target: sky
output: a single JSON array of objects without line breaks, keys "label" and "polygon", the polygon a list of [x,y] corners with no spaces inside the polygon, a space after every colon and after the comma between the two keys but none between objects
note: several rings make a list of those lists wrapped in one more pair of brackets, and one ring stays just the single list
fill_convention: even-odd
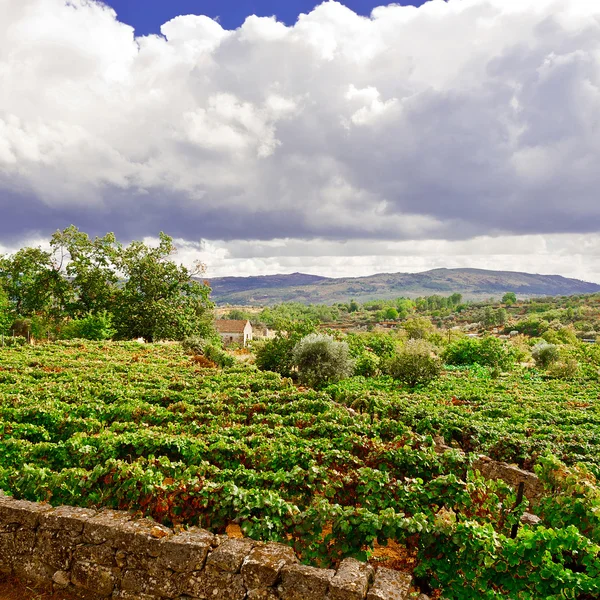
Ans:
[{"label": "sky", "polygon": [[204,260],[208,276],[302,272],[339,276],[463,266],[556,274],[600,282],[600,2],[589,0],[432,0],[417,6],[360,1],[311,3],[302,1],[113,0],[110,5],[91,0],[0,0],[0,253],[45,241],[55,230],[73,224],[94,236],[114,231],[121,240],[154,239],[161,230],[176,238],[181,261]]}]

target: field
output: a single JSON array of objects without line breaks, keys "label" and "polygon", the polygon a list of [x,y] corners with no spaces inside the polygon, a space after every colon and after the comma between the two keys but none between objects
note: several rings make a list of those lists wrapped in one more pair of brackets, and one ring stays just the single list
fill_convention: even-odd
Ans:
[{"label": "field", "polygon": [[[198,524],[219,532],[236,522],[246,536],[289,543],[307,563],[328,565],[345,556],[370,557],[374,543],[399,542],[416,561],[416,573],[425,588],[441,588],[446,598],[596,598],[600,593],[600,496],[594,475],[600,468],[600,384],[591,363],[575,381],[551,380],[526,368],[493,378],[486,368],[448,369],[440,379],[413,392],[386,378],[353,378],[319,392],[296,387],[289,379],[244,365],[221,371],[201,368],[176,345],[75,341],[0,350],[0,488],[24,498],[65,504],[133,509],[170,525]],[[544,524],[534,527],[522,526],[515,540],[509,536],[526,507],[526,501],[515,508],[515,493],[504,484],[485,481],[469,467],[479,451],[537,470],[547,485],[548,497],[536,509]],[[436,453],[433,437],[440,435],[468,452]]]}]

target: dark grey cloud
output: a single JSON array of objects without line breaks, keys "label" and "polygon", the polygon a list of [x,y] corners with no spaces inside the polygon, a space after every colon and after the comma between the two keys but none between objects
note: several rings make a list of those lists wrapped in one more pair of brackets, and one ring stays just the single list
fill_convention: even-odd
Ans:
[{"label": "dark grey cloud", "polygon": [[124,240],[154,235],[161,230],[186,240],[275,240],[284,239],[359,240],[462,240],[482,236],[599,232],[600,206],[595,195],[600,185],[600,6],[585,0],[454,0],[428,3],[418,10],[398,6],[380,7],[366,20],[336,2],[325,2],[291,28],[270,19],[250,18],[240,29],[230,33],[206,17],[182,16],[164,25],[163,36],[134,39],[132,29],[118,22],[112,10],[95,2],[50,0],[0,0],[0,205],[0,243],[7,246],[20,239],[49,233],[72,223],[94,235],[114,231]]}]

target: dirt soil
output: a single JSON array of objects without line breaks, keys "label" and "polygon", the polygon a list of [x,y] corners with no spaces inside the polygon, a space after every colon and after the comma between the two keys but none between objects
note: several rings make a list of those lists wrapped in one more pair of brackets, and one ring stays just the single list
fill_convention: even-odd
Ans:
[{"label": "dirt soil", "polygon": [[0,574],[0,600],[77,600],[74,596],[64,593],[52,593],[38,587],[21,583]]}]

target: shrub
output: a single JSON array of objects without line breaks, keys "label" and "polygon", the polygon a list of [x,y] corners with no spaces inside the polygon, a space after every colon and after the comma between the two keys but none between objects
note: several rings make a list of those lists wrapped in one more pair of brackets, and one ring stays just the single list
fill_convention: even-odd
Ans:
[{"label": "shrub", "polygon": [[111,339],[116,332],[112,325],[112,315],[106,311],[96,314],[89,314],[85,317],[80,319],[74,319],[68,322],[62,329],[59,336],[63,339],[84,339],[100,341]]},{"label": "shrub", "polygon": [[235,364],[235,358],[220,348],[212,344],[207,344],[204,348],[204,355],[208,360],[213,362],[217,365],[222,368],[230,367]]},{"label": "shrub", "polygon": [[550,377],[558,379],[572,379],[577,376],[579,369],[579,363],[573,358],[568,358],[563,360],[559,360],[551,364],[548,370],[548,373]]},{"label": "shrub", "polygon": [[16,347],[23,346],[27,345],[28,341],[26,337],[22,336],[5,336],[3,339],[4,346],[9,347]]},{"label": "shrub", "polygon": [[293,352],[293,363],[297,368],[300,381],[304,384],[314,387],[321,387],[348,377],[352,374],[354,364],[350,356],[348,343],[336,341],[333,337],[314,333],[302,338],[295,346]]},{"label": "shrub", "polygon": [[354,374],[358,376],[369,377],[373,377],[377,375],[379,371],[380,359],[375,353],[368,350],[364,350],[355,361],[354,370]]},{"label": "shrub", "polygon": [[406,331],[409,339],[426,339],[433,331],[433,326],[429,319],[422,317],[410,319],[404,323],[404,328]]},{"label": "shrub", "polygon": [[388,362],[386,366],[386,372],[392,377],[412,387],[420,384],[424,384],[428,383],[439,376],[442,366],[441,362],[438,357],[434,354],[432,345],[423,340],[409,340],[403,348],[393,357]]},{"label": "shrub", "polygon": [[549,329],[549,325],[546,321],[533,317],[526,320],[523,320],[511,326],[511,329],[532,337],[540,337]]},{"label": "shrub", "polygon": [[315,331],[315,326],[313,322],[288,323],[287,325],[282,326],[285,330],[278,331],[275,337],[266,341],[256,344],[255,354],[256,358],[255,363],[258,368],[265,371],[271,371],[279,373],[285,377],[291,377],[295,375],[293,368],[293,351],[298,342],[305,336]]},{"label": "shrub", "polygon": [[532,350],[532,355],[538,367],[546,369],[560,358],[560,352],[558,346],[542,341],[535,345]]},{"label": "shrub", "polygon": [[189,336],[184,339],[181,343],[182,349],[188,354],[203,355],[206,347],[209,343],[206,339],[200,336]]},{"label": "shrub", "polygon": [[508,369],[514,364],[516,357],[516,353],[514,349],[506,344],[501,340],[492,336],[488,336],[480,339],[476,338],[463,338],[448,345],[443,356],[445,362],[450,365],[464,366],[476,364],[498,368]]}]

